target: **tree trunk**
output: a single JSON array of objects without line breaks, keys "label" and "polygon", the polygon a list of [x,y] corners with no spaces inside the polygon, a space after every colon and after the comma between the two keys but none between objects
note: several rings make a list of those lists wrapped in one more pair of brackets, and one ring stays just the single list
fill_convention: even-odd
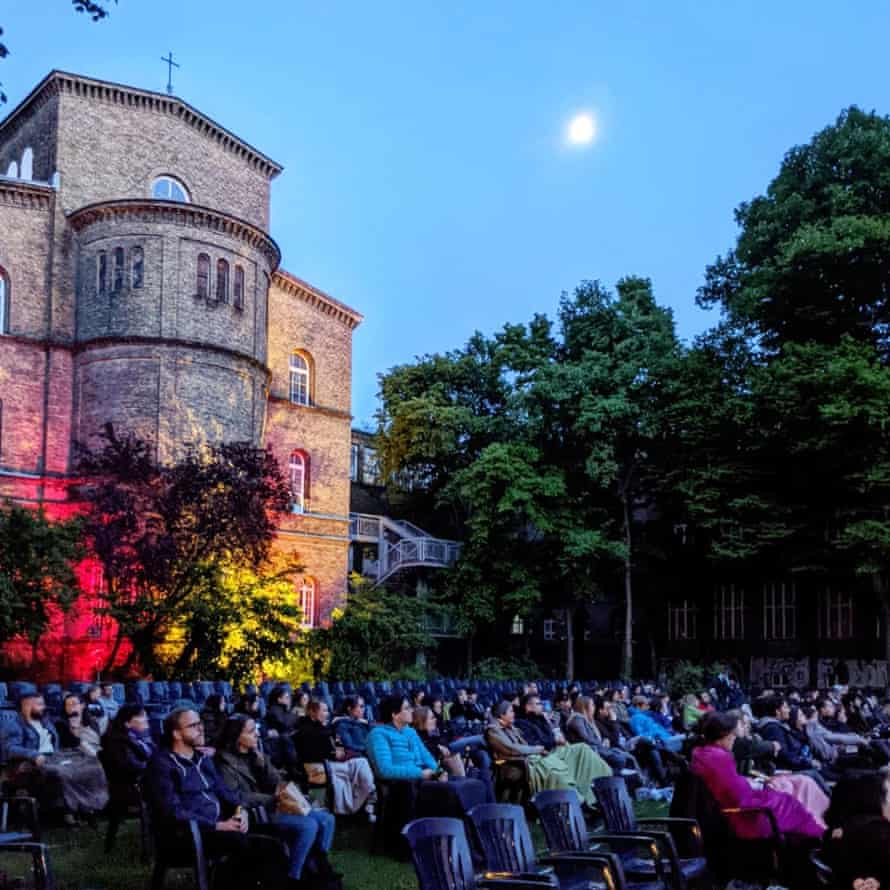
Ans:
[{"label": "tree trunk", "polygon": [[631,513],[628,495],[626,489],[622,494],[622,500],[626,551],[624,563],[625,611],[624,634],[621,674],[624,679],[631,680],[633,675],[633,601],[632,578],[632,554]]},{"label": "tree trunk", "polygon": [[569,682],[574,681],[575,669],[574,632],[573,622],[574,616],[574,611],[572,607],[568,607],[565,611],[566,641],[567,652],[566,665],[566,677]]},{"label": "tree trunk", "polygon": [[112,649],[102,670],[103,674],[111,675],[115,661],[119,652],[123,639],[123,633],[118,624],[118,627]]},{"label": "tree trunk", "polygon": [[472,633],[468,635],[467,642],[467,675],[470,680],[473,676],[473,635]]}]

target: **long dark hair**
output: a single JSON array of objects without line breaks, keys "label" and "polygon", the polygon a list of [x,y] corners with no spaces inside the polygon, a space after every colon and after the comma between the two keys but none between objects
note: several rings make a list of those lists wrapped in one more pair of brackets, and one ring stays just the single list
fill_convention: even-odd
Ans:
[{"label": "long dark hair", "polygon": [[120,708],[115,716],[109,723],[106,732],[106,736],[126,736],[128,731],[127,723],[133,718],[146,713],[146,709],[143,705],[135,703],[125,703]]},{"label": "long dark hair", "polygon": [[696,732],[699,744],[713,744],[727,736],[736,729],[741,719],[741,715],[739,711],[732,710],[724,712],[713,711],[706,714],[699,720],[696,726]]},{"label": "long dark hair", "polygon": [[228,717],[224,723],[221,731],[217,740],[217,747],[219,750],[237,754],[238,753],[238,740],[245,726],[248,721],[254,721],[254,717],[244,714],[239,713]]},{"label": "long dark hair", "polygon": [[830,805],[825,814],[825,821],[830,829],[841,828],[852,818],[858,816],[881,816],[886,792],[885,786],[886,774],[878,772],[853,776],[841,776],[832,793]]}]

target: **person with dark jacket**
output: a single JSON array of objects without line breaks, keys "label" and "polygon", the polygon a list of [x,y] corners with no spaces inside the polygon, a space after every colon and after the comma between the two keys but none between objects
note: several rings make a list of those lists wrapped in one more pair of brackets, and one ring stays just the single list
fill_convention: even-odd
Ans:
[{"label": "person with dark jacket", "polygon": [[227,720],[220,737],[215,762],[222,780],[230,790],[238,794],[242,803],[248,807],[263,806],[271,819],[267,824],[257,826],[257,831],[282,839],[290,850],[289,876],[295,883],[303,877],[304,865],[308,874],[333,882],[342,877],[332,869],[327,857],[333,839],[335,823],[334,816],[325,810],[312,809],[305,815],[286,812],[279,808],[278,793],[285,783],[284,778],[266,757],[258,751],[256,722],[245,715],[234,715]]},{"label": "person with dark jacket", "polygon": [[59,747],[63,750],[72,750],[79,749],[94,756],[98,750],[100,742],[99,726],[85,706],[80,696],[75,693],[67,693],[62,700],[62,714],[56,725],[59,741]]},{"label": "person with dark jacket", "polygon": [[214,693],[207,697],[200,713],[204,728],[204,733],[206,744],[211,747],[215,746],[227,716],[225,699],[222,695]]},{"label": "person with dark jacket", "polygon": [[282,736],[291,736],[296,730],[299,715],[293,712],[291,705],[292,699],[291,694],[285,686],[279,685],[272,689],[267,699],[266,726],[268,730],[273,730]]},{"label": "person with dark jacket", "polygon": [[515,726],[522,735],[528,745],[541,746],[548,752],[553,750],[560,743],[565,744],[565,739],[557,740],[550,722],[542,713],[540,698],[533,694],[525,694],[520,701],[520,711],[515,720]]},{"label": "person with dark jacket", "polygon": [[821,763],[813,758],[810,746],[805,735],[794,730],[788,722],[791,714],[791,709],[787,701],[782,696],[771,696],[761,702],[759,709],[764,715],[757,725],[757,732],[764,741],[779,742],[779,749],[775,757],[777,767],[795,772],[800,772],[813,778],[824,793],[831,795],[824,778],[819,771]]},{"label": "person with dark jacket", "polygon": [[365,704],[363,698],[359,696],[354,698],[347,698],[343,703],[344,716],[336,720],[333,725],[337,737],[344,749],[364,756],[367,750],[367,740],[370,729],[370,724],[364,717]]},{"label": "person with dark jacket", "polygon": [[176,707],[165,719],[162,745],[154,755],[145,774],[144,787],[152,812],[159,845],[177,850],[187,848],[188,823],[195,820],[201,833],[205,851],[212,858],[228,857],[226,867],[218,874],[227,890],[240,890],[261,878],[264,887],[284,887],[286,868],[280,843],[270,838],[248,833],[248,820],[238,793],[231,790],[221,779],[211,758],[199,750],[205,743],[203,724],[197,712],[188,707]]},{"label": "person with dark jacket", "polygon": [[102,739],[102,748],[99,755],[109,785],[109,800],[108,811],[109,823],[105,844],[106,853],[113,848],[119,826],[131,808],[139,805],[141,794],[139,784],[156,749],[150,733],[147,713],[141,704],[127,703],[120,707]]},{"label": "person with dark jacket", "polygon": [[882,771],[841,777],[835,787],[826,817],[828,827],[823,843],[825,858],[833,869],[836,887],[852,887],[857,880],[871,878],[882,888],[890,887],[890,778]]}]

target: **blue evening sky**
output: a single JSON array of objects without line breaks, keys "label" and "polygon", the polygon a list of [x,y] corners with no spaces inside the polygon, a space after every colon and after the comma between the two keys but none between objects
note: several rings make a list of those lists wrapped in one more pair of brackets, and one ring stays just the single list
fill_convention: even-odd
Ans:
[{"label": "blue evening sky", "polygon": [[[53,67],[163,92],[167,72],[159,57],[171,50],[184,67],[174,75],[177,94],[285,166],[273,186],[272,233],[282,247],[285,267],[365,314],[354,341],[353,409],[358,425],[372,422],[378,372],[424,353],[458,347],[477,328],[487,333],[540,311],[553,315],[560,293],[591,277],[612,285],[624,273],[651,276],[659,300],[673,307],[680,335],[690,339],[714,320],[693,303],[706,264],[734,242],[733,207],[764,189],[788,147],[807,140],[848,104],[890,112],[890,84],[886,69],[890,6],[882,2],[688,0],[610,3],[603,0],[418,2],[305,2],[301,0],[121,0],[109,20],[93,25],[69,9],[66,0],[5,0],[0,19],[11,54],[0,66],[10,109]],[[586,150],[566,146],[565,127],[581,109],[595,114],[601,136]]]}]

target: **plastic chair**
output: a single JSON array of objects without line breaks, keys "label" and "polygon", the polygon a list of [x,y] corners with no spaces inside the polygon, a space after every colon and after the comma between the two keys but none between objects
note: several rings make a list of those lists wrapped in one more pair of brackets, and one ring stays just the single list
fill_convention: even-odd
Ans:
[{"label": "plastic chair", "polygon": [[[550,880],[542,882],[538,876],[522,876],[488,872],[479,877],[475,875],[464,826],[461,820],[450,818],[426,818],[416,820],[406,825],[402,832],[409,846],[420,890],[475,890],[479,888],[494,888],[524,890],[539,890],[543,887],[554,886]],[[622,890],[624,885],[617,880],[620,876],[617,864],[604,858],[603,871],[609,873],[602,885]]]},{"label": "plastic chair", "polygon": [[577,792],[570,790],[541,791],[533,797],[531,802],[539,816],[551,855],[585,856],[592,852],[600,853],[600,844],[615,852],[624,873],[629,874],[625,862],[652,861],[652,874],[642,881],[629,875],[626,879],[628,887],[634,890],[654,890],[665,887],[664,870],[656,841],[647,835],[626,833],[618,834],[597,833],[592,835],[588,833]]},{"label": "plastic chair", "polygon": [[0,841],[0,854],[15,853],[27,854],[31,857],[32,865],[31,869],[34,879],[33,890],[54,890],[54,884],[51,871],[47,848],[45,844],[34,842],[11,842]]},{"label": "plastic chair", "polygon": [[[650,818],[638,821],[624,778],[619,776],[595,779],[593,786],[607,831],[615,835],[625,833],[648,836],[657,841],[665,859],[664,864],[665,872],[672,877],[679,890],[684,890],[688,882],[704,879],[708,870],[703,845],[701,830],[696,820],[684,818]],[[625,859],[624,864],[626,872],[633,877],[650,878],[654,876],[653,865],[647,861],[630,863]],[[684,855],[679,856],[677,842]]]}]

